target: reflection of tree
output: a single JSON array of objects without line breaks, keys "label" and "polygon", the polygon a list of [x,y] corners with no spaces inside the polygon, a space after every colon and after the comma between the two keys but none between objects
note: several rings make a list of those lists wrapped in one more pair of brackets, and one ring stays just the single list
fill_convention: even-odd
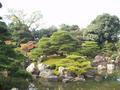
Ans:
[{"label": "reflection of tree", "polygon": [[59,84],[58,86],[58,90],[64,90],[64,88],[62,84]]}]

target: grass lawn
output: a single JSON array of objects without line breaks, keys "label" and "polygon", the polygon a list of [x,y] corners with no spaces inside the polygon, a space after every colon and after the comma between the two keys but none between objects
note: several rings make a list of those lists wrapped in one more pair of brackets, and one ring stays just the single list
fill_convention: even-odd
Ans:
[{"label": "grass lawn", "polygon": [[65,57],[55,56],[54,57],[50,57],[46,59],[46,60],[41,63],[43,63],[48,65],[57,64],[61,61],[60,60],[64,58]]}]

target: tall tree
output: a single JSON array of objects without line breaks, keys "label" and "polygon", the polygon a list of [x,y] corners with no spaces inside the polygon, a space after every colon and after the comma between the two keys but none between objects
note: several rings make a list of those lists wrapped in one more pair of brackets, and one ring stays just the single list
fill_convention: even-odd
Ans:
[{"label": "tall tree", "polygon": [[57,55],[69,54],[73,52],[76,52],[79,47],[79,44],[77,40],[73,37],[72,36],[69,32],[65,31],[60,31],[62,30],[58,31],[54,33],[53,34],[50,38],[46,38],[44,37],[40,39],[38,43],[38,47],[32,50],[29,54],[29,56],[33,58],[34,59],[35,59],[41,55],[46,55],[59,54]]},{"label": "tall tree", "polygon": [[61,24],[60,26],[60,30],[69,31],[69,32],[74,31],[76,31],[80,29],[78,25],[73,25]]},{"label": "tall tree", "polygon": [[66,31],[59,31],[57,32],[56,32],[51,36],[50,41],[52,45],[52,47],[55,47],[52,49],[57,48],[58,48],[58,51],[60,51],[64,53],[69,54],[71,52],[75,52],[78,47],[79,47],[79,45],[78,41],[71,35],[72,34]]},{"label": "tall tree", "polygon": [[118,17],[116,16],[112,16],[108,14],[102,14],[104,15],[100,15],[96,17],[96,19],[92,21],[90,25],[89,24],[85,31],[84,33],[85,33],[84,35],[87,40],[94,40],[98,42],[99,44],[103,44],[105,41],[112,42],[116,42],[118,40],[118,36],[120,31],[120,22]]},{"label": "tall tree", "polygon": [[38,29],[40,25],[40,23],[42,16],[40,12],[38,11],[34,12],[29,16],[27,16],[27,15],[24,11],[20,10],[16,11],[18,10],[9,10],[9,13],[10,14],[6,15],[8,20],[10,21],[9,26],[9,28],[14,40],[18,42],[18,44],[22,42],[26,42],[30,40],[33,40],[34,38],[32,35],[31,31],[34,30]]},{"label": "tall tree", "polygon": [[55,32],[58,30],[57,27],[53,26],[49,26],[51,27],[45,29],[43,28],[39,30],[36,30],[32,31],[32,35],[33,35],[35,39],[39,39],[43,37],[49,37]]}]

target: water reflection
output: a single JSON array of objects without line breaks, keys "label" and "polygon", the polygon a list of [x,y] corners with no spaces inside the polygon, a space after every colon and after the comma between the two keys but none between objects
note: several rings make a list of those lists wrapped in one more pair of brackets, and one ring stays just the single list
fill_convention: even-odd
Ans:
[{"label": "water reflection", "polygon": [[114,81],[107,81],[97,82],[90,80],[89,80],[85,82],[74,82],[68,83],[54,82],[41,81],[40,80],[38,85],[37,83],[37,87],[38,89],[36,90],[120,90],[120,82]]}]

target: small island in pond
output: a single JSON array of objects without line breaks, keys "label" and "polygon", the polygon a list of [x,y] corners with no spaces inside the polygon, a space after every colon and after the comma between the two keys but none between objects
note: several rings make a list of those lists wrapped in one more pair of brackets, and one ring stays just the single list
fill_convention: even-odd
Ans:
[{"label": "small island in pond", "polygon": [[[6,16],[7,22],[0,16],[0,90],[36,90],[42,88],[41,84],[45,83],[44,86],[45,87],[43,90],[47,89],[48,90],[46,86],[49,86],[50,83],[55,83],[52,85],[57,86],[56,84],[57,82],[59,90],[63,90],[61,84],[66,85],[70,83],[67,88],[69,88],[69,85],[73,85],[81,82],[81,87],[85,88],[84,85],[88,86],[87,85],[88,81],[90,83],[91,81],[98,86],[97,84],[101,82],[105,83],[108,82],[120,82],[120,20],[117,16],[106,13],[99,15],[93,20],[91,22],[87,27],[81,28],[77,25],[71,25],[63,24],[59,27],[53,26],[46,28],[40,28],[40,23],[42,15],[39,11],[33,12],[30,16],[21,10],[10,9]],[[2,4],[0,2],[0,8],[2,8]],[[113,90],[116,90],[120,87],[117,87]],[[95,86],[95,90],[98,90]],[[56,87],[53,89],[57,90]],[[83,88],[79,90],[84,90]],[[119,84],[114,84],[117,85]]]}]

